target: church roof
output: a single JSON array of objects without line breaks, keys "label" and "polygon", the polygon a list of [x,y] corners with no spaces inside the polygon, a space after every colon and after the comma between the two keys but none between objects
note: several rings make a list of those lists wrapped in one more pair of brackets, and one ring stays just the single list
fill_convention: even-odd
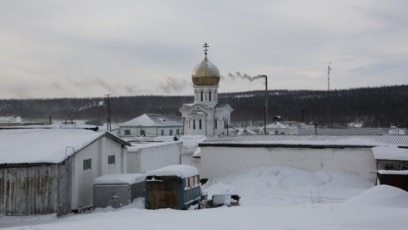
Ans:
[{"label": "church roof", "polygon": [[205,56],[204,60],[197,64],[193,70],[192,73],[192,80],[194,85],[203,86],[210,85],[218,85],[218,84],[220,80],[220,73],[217,67],[207,59],[207,48],[209,47],[207,43],[205,43],[203,47],[205,48]]}]

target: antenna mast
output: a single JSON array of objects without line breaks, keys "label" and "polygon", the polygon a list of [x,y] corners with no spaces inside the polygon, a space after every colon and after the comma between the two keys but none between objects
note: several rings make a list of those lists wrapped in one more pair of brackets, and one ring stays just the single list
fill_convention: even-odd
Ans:
[{"label": "antenna mast", "polygon": [[328,100],[328,112],[327,110],[328,115],[328,119],[327,124],[329,128],[332,128],[330,116],[331,105],[330,94],[330,73],[331,69],[332,69],[330,65],[331,65],[331,62],[329,62],[328,67],[328,88],[327,92]]}]

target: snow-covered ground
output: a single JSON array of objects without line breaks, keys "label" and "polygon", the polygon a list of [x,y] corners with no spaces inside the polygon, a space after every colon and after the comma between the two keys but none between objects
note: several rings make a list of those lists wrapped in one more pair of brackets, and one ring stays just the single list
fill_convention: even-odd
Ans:
[{"label": "snow-covered ground", "polygon": [[289,168],[263,167],[237,173],[226,177],[213,179],[203,186],[209,197],[218,193],[238,193],[241,197],[240,206],[184,211],[167,209],[155,210],[144,210],[143,205],[143,199],[139,198],[131,205],[118,209],[106,208],[83,214],[69,215],[58,219],[53,215],[25,217],[16,217],[0,216],[0,227],[14,229],[105,229],[147,229],[154,230],[165,229],[169,230],[192,229],[196,230],[205,229],[308,229],[337,229],[361,230],[366,229],[407,229],[408,209],[408,193],[402,190],[385,185],[375,186],[371,183],[360,178],[344,174],[322,171],[313,173]]}]

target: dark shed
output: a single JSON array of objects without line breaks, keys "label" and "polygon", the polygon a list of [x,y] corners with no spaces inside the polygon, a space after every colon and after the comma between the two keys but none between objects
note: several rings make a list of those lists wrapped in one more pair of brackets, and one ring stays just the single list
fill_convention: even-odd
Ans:
[{"label": "dark shed", "polygon": [[201,187],[199,181],[199,177],[198,170],[192,166],[184,165],[171,165],[166,167],[148,172],[146,173],[145,188],[145,209],[157,209],[164,208],[181,209],[186,210],[192,205],[197,204],[201,199]]}]

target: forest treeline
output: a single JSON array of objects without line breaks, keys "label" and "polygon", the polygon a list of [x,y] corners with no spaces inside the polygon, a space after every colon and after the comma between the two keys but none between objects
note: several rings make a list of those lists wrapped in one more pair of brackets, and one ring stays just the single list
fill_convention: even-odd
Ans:
[{"label": "forest treeline", "polygon": [[[312,123],[316,120],[320,125],[339,127],[351,122],[363,122],[365,127],[388,127],[392,125],[408,128],[408,84],[398,86],[387,86],[326,91],[306,90],[270,90],[267,94],[268,121],[272,121],[273,117],[280,116],[282,120],[298,121]],[[111,121],[117,123],[126,121],[145,113],[155,113],[181,116],[179,109],[183,103],[193,103],[193,96],[125,96],[127,97],[93,98],[65,98],[43,99],[6,99],[0,100],[0,116],[19,116],[24,120],[48,121],[50,119],[65,120],[74,119],[98,121],[104,123],[107,119],[110,104]],[[228,103],[234,110],[231,115],[232,123],[238,126],[263,125],[266,96],[264,91],[250,91],[248,92],[224,93],[219,95],[219,103]]]}]

